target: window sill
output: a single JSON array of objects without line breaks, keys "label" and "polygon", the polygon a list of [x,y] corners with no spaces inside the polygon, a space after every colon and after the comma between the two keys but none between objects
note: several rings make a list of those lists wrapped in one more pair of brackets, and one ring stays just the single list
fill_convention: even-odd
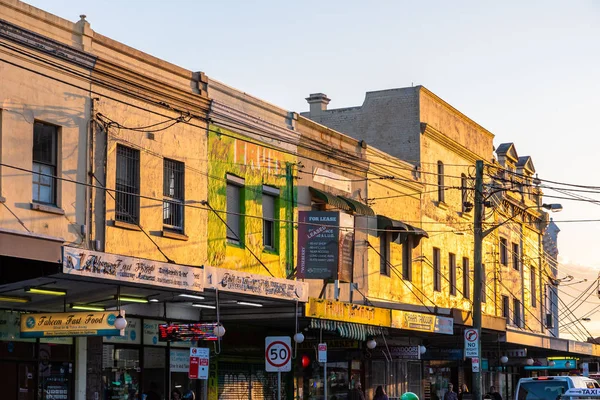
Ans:
[{"label": "window sill", "polygon": [[138,225],[120,221],[113,220],[115,221],[112,221],[112,226],[118,228],[135,231],[140,231],[142,230]]},{"label": "window sill", "polygon": [[186,241],[190,240],[189,239],[188,235],[167,230],[163,230],[162,232],[162,236],[166,238],[177,240]]},{"label": "window sill", "polygon": [[30,206],[32,210],[54,214],[60,215],[64,215],[65,214],[64,210],[58,207],[50,205],[46,205],[37,203],[30,203]]},{"label": "window sill", "polygon": [[244,248],[244,245],[240,242],[236,240],[230,239],[226,239],[226,245],[229,246],[241,248]]},{"label": "window sill", "polygon": [[437,207],[443,210],[448,210],[448,206],[445,202],[441,201],[440,201],[435,202],[435,203]]}]

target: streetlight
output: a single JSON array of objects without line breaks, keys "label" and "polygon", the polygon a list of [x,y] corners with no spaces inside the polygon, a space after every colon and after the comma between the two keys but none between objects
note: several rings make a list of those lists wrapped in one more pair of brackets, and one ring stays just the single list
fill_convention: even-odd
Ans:
[{"label": "streetlight", "polygon": [[[505,224],[514,220],[516,215],[483,231],[482,208],[484,202],[483,193],[483,180],[484,164],[483,160],[476,160],[476,167],[475,188],[474,201],[474,282],[473,305],[473,328],[478,330],[476,342],[478,350],[478,356],[481,360],[481,339],[482,317],[481,300],[482,290],[482,255],[483,239],[496,229]],[[481,372],[473,372],[472,377],[473,399],[482,399],[482,391]],[[561,204],[542,204],[540,207],[553,212],[557,212],[562,210]],[[538,206],[531,206],[524,209],[538,208]]]}]

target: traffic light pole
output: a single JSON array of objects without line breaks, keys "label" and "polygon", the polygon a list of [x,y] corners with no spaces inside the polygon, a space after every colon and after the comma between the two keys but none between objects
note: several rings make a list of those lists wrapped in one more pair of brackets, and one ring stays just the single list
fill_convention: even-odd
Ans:
[{"label": "traffic light pole", "polygon": [[[479,361],[481,366],[481,339],[482,331],[482,297],[484,278],[482,275],[482,255],[483,237],[484,237],[482,224],[483,188],[483,160],[476,160],[476,167],[475,188],[474,199],[474,279],[473,302],[473,328],[478,330],[477,344]],[[472,373],[472,387],[474,400],[482,400],[482,384],[480,368],[478,371]]]}]

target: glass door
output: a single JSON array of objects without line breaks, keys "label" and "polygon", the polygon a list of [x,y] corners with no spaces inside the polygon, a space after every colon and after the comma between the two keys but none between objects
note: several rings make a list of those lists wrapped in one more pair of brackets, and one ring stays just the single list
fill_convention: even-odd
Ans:
[{"label": "glass door", "polygon": [[138,349],[121,348],[117,348],[113,345],[109,345],[105,344],[103,350],[103,382],[105,397],[106,400],[136,400],[141,399],[140,386],[140,355]]}]

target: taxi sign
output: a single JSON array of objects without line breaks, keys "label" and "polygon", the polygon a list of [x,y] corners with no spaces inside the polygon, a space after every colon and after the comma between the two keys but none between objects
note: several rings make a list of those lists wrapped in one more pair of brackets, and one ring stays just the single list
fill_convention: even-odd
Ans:
[{"label": "taxi sign", "polygon": [[562,396],[563,397],[583,397],[581,396],[590,397],[599,397],[600,399],[600,388],[571,388],[566,391]]}]

